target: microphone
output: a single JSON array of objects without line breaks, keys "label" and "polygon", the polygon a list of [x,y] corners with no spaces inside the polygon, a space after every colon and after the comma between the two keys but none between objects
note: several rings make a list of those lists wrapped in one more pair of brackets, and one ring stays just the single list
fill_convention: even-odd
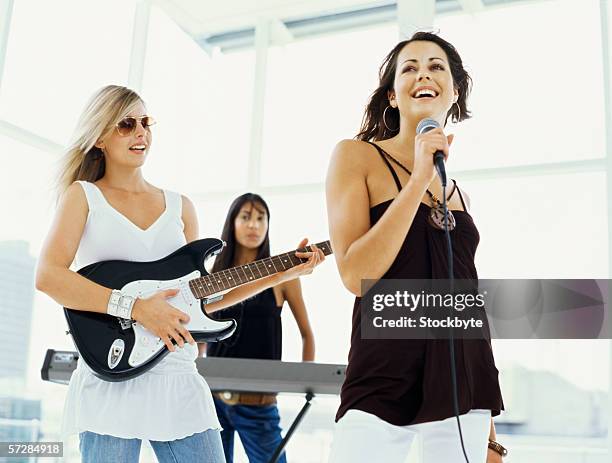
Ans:
[{"label": "microphone", "polygon": [[[444,159],[444,154],[441,150],[437,150],[434,155],[434,164],[441,181],[443,187],[446,187],[447,183],[447,179],[445,170]],[[416,130],[417,134],[422,134],[434,129],[440,127],[439,123],[435,120],[430,118],[426,118],[421,120],[417,126]]]}]

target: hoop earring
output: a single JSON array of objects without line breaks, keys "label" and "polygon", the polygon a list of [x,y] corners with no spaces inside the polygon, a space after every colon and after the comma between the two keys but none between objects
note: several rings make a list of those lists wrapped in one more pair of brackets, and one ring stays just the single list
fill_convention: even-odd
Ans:
[{"label": "hoop earring", "polygon": [[461,112],[460,107],[456,101],[455,104],[457,106],[458,112],[459,114],[457,118],[457,122],[459,122],[461,119]]},{"label": "hoop earring", "polygon": [[391,108],[391,106],[389,105],[384,109],[383,114],[383,121],[384,125],[387,129],[389,131],[393,131],[398,129],[393,129],[389,128],[386,122],[386,113],[389,108]]}]

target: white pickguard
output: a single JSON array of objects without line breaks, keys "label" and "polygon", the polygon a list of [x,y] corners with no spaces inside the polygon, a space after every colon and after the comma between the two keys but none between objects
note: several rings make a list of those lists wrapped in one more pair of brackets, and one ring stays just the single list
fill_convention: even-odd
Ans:
[{"label": "white pickguard", "polygon": [[[196,331],[213,333],[221,331],[231,326],[232,321],[218,321],[207,317],[202,313],[200,301],[195,298],[188,286],[188,282],[193,279],[202,276],[198,270],[174,280],[142,280],[134,281],[121,288],[121,293],[140,298],[146,298],[161,290],[174,289],[180,290],[177,295],[167,300],[168,303],[189,315],[190,321],[184,326],[190,331]],[[129,366],[136,367],[142,365],[165,348],[164,342],[137,322],[133,326],[135,337],[135,343],[128,360]]]}]

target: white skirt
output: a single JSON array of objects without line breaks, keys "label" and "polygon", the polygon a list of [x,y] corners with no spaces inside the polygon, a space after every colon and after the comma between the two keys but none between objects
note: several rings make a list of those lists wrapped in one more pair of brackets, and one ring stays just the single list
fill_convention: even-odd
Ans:
[{"label": "white skirt", "polygon": [[137,438],[145,440],[168,441],[179,439],[210,429],[221,429],[209,386],[196,369],[197,347],[186,343],[184,347],[170,353],[152,369],[136,378],[121,382],[109,382],[99,379],[83,361],[79,361],[78,365],[71,378],[65,403],[61,437],[65,440],[71,435],[86,431],[123,438]]}]

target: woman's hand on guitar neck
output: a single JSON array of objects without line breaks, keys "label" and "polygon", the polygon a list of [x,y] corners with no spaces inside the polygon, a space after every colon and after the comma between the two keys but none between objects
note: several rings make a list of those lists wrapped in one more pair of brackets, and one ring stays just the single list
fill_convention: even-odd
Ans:
[{"label": "woman's hand on guitar neck", "polygon": [[[318,249],[315,244],[311,244],[312,252],[302,252],[296,251],[295,254],[298,258],[302,259],[306,258],[309,259],[305,262],[282,272],[278,274],[282,282],[291,280],[300,276],[312,273],[315,267],[325,260],[325,256],[322,250]],[[308,242],[307,237],[301,241],[297,247],[298,249],[306,246]]]},{"label": "woman's hand on guitar neck", "polygon": [[175,347],[172,342],[173,339],[182,349],[186,341],[195,346],[195,343],[189,331],[184,327],[183,323],[188,323],[190,319],[189,315],[177,309],[167,302],[166,300],[178,294],[179,289],[171,289],[157,292],[152,297],[141,299],[137,299],[133,307],[132,314],[132,318],[143,325],[145,328],[160,338],[171,352],[175,352]]}]

